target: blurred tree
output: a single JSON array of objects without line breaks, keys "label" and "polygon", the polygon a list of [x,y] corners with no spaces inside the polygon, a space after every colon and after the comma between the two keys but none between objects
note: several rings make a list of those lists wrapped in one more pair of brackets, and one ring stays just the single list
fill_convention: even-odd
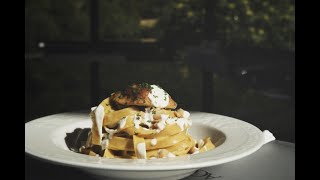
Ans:
[{"label": "blurred tree", "polygon": [[99,7],[100,19],[100,27],[99,29],[100,39],[105,40],[110,40],[127,41],[138,40],[140,33],[139,23],[140,17],[137,6],[137,0],[129,0],[131,1],[123,0],[100,0],[99,3],[100,9]]},{"label": "blurred tree", "polygon": [[66,0],[62,1],[50,0],[26,0],[25,7],[25,41],[26,49],[30,50],[34,49],[39,41],[85,41],[89,39],[89,27],[88,4],[88,0]]},{"label": "blurred tree", "polygon": [[[136,41],[146,36],[152,36],[158,40],[181,45],[188,43],[200,43],[207,38],[205,32],[205,28],[206,5],[206,0],[99,0],[99,18],[100,22],[99,35],[101,40],[132,41]],[[231,46],[249,46],[265,48],[275,48],[295,51],[295,0],[284,0],[280,1],[272,0],[217,0],[212,19],[212,23],[215,23],[216,38],[222,41],[226,47]],[[35,0],[27,0],[25,7],[25,23],[26,47],[34,46],[34,43],[42,40],[61,41],[81,41],[89,39],[89,23],[88,0],[66,0],[62,1],[46,0],[39,1]],[[152,19],[151,23],[147,26],[142,26],[142,19]]]},{"label": "blurred tree", "polygon": [[295,50],[295,9],[294,0],[284,0],[280,1],[272,0],[219,0],[216,9],[216,19],[219,26],[217,30],[219,35],[224,41],[227,46],[231,45],[236,46],[252,46],[266,48],[272,48],[283,49],[293,51]]},{"label": "blurred tree", "polygon": [[[280,1],[270,0],[217,0],[216,7],[213,7],[214,11],[214,15],[212,21],[214,23],[216,38],[222,41],[226,47],[231,46],[243,46],[267,48],[274,48],[287,50],[291,51],[295,51],[295,7],[294,0],[284,0]],[[206,5],[205,0],[177,0],[168,2],[163,6],[158,25],[160,38],[171,41],[177,40],[183,44],[187,42],[198,42],[202,40],[206,40],[205,33],[205,24]]]},{"label": "blurred tree", "polygon": [[160,39],[164,41],[175,43],[182,45],[186,43],[190,43],[199,42],[204,39],[204,29],[205,5],[204,7],[205,1],[203,0],[174,0],[172,1],[168,1],[162,9],[162,12],[159,17],[159,22],[156,27],[159,32],[158,34]]}]

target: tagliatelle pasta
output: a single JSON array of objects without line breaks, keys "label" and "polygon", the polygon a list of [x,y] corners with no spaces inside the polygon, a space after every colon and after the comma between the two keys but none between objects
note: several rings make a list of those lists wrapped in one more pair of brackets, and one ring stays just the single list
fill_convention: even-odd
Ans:
[{"label": "tagliatelle pasta", "polygon": [[182,109],[175,110],[177,105],[175,101],[171,98],[169,94],[158,86],[144,83],[142,84],[135,84],[130,86],[125,90],[116,92],[101,102],[97,107],[93,107],[90,114],[92,122],[92,127],[87,140],[86,145],[80,148],[80,152],[86,154],[94,156],[101,156],[107,158],[116,158],[147,159],[173,157],[204,152],[216,148],[209,137],[203,139],[195,140],[188,134],[188,129],[192,124],[190,117],[190,113]]}]

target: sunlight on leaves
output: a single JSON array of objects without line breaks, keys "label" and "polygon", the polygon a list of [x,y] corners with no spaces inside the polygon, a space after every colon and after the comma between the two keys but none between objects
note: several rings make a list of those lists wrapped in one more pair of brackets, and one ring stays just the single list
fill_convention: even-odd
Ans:
[{"label": "sunlight on leaves", "polygon": [[188,11],[187,13],[187,17],[193,17],[194,16],[194,12],[192,11]]},{"label": "sunlight on leaves", "polygon": [[246,11],[246,15],[251,16],[253,15],[253,11],[249,9]]},{"label": "sunlight on leaves", "polygon": [[182,9],[184,6],[184,4],[182,3],[177,3],[176,6],[177,9]]},{"label": "sunlight on leaves", "polygon": [[[103,41],[113,40],[120,41],[140,40],[147,41],[172,41],[183,45],[187,42],[200,42],[206,38],[207,26],[207,22],[213,24],[216,38],[220,39],[225,46],[238,45],[246,45],[262,47],[272,47],[294,51],[295,47],[295,6],[292,0],[271,1],[267,0],[214,0],[210,1],[202,0],[173,0],[169,1],[155,0],[116,0],[99,0],[99,38]],[[27,0],[25,8],[25,20],[26,24],[25,33],[25,39],[26,45],[37,47],[38,42],[47,40],[52,41],[84,41],[90,39],[90,9],[88,1],[84,0],[67,0],[63,1],[45,0],[40,1],[34,0]],[[208,1],[212,6],[214,7],[208,8]]]},{"label": "sunlight on leaves", "polygon": [[235,9],[236,7],[237,6],[233,3],[229,3],[228,6],[229,9]]}]

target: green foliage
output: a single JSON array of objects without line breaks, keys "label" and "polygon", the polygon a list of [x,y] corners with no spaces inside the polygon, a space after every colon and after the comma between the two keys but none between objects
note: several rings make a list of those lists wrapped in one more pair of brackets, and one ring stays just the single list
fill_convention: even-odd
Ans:
[{"label": "green foliage", "polygon": [[159,16],[159,23],[157,28],[159,32],[159,39],[167,41],[177,41],[183,44],[186,42],[197,42],[204,38],[204,30],[205,0],[173,0],[165,4],[162,9],[162,13]]},{"label": "green foliage", "polygon": [[238,46],[241,45],[254,46],[266,48],[276,48],[294,51],[295,49],[295,9],[294,2],[290,0],[273,1],[267,0],[218,0],[215,19],[219,25],[217,30],[219,35],[224,39],[227,45],[234,45]]},{"label": "green foliage", "polygon": [[88,39],[89,26],[88,5],[87,1],[83,0],[66,0],[62,1],[48,0],[27,0],[25,6],[25,29],[26,39],[27,43],[37,42],[42,40],[57,41],[82,41]]},{"label": "green foliage", "polygon": [[100,28],[99,30],[100,38],[104,40],[133,40],[138,38],[140,30],[139,25],[140,16],[136,4],[136,0],[131,1],[123,0],[104,0],[100,2],[100,6],[99,10],[100,14]]},{"label": "green foliage", "polygon": [[[206,5],[206,0],[100,0],[99,3],[99,36],[101,40],[132,41],[136,41],[143,37],[150,36],[161,41],[165,41],[183,45],[190,42],[194,42],[198,43],[206,39],[205,28]],[[283,0],[279,1],[273,0],[215,0],[211,24],[212,22],[215,32],[216,38],[220,40],[227,46],[250,46],[266,48],[275,48],[295,51],[295,8],[294,1],[290,0]],[[29,46],[36,42],[43,40],[58,41],[83,41],[89,39],[89,0],[66,0],[62,1],[50,0],[27,0],[25,7],[25,23],[26,45]],[[141,19],[157,19],[157,23],[151,28],[144,28],[139,25]]]},{"label": "green foliage", "polygon": [[[222,40],[226,47],[231,46],[246,46],[266,48],[274,48],[295,51],[295,6],[292,0],[273,1],[267,0],[217,0],[213,12],[212,23],[215,29],[216,39]],[[162,12],[159,17],[159,23],[157,27],[159,30],[159,38],[171,40],[173,39],[184,42],[189,42],[199,41],[206,39],[205,34],[205,22],[206,8],[206,4],[205,0],[176,0],[168,2],[162,9]]]}]

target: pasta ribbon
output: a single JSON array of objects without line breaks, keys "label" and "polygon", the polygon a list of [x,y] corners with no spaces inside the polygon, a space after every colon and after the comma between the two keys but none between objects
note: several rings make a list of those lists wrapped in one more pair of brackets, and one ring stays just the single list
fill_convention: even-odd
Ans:
[{"label": "pasta ribbon", "polygon": [[[171,146],[172,146],[182,141],[187,138],[187,136],[186,131],[183,131],[179,133],[171,136],[167,136],[161,137],[156,138],[157,143],[156,145],[152,145],[151,142],[153,140],[149,139],[145,139],[146,149],[148,150],[165,148]],[[109,140],[109,142],[108,149],[115,150],[121,150],[134,151],[134,149],[133,138],[118,137],[116,136]],[[132,136],[136,138],[140,138],[144,139],[144,138],[134,135]]]},{"label": "pasta ribbon", "polygon": [[[177,106],[168,94],[163,90],[155,85],[141,84],[132,86],[134,88],[124,91],[114,93],[109,97],[103,100],[97,107],[93,107],[90,114],[92,122],[92,127],[84,147],[80,147],[80,152],[92,156],[101,156],[107,158],[120,158],[139,159],[162,158],[181,156],[192,154],[202,153],[215,148],[215,146],[212,142],[210,136],[204,139],[194,140],[187,132],[191,125],[190,113],[182,109],[173,110]],[[164,104],[169,102],[169,105]]]}]

